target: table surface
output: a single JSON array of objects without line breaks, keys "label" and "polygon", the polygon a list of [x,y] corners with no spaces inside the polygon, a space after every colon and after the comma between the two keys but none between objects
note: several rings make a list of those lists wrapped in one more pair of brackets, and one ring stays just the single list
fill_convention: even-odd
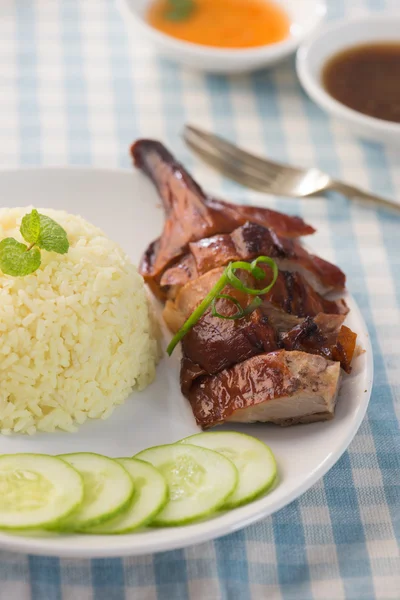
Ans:
[{"label": "table surface", "polygon": [[[349,449],[327,476],[298,500],[271,517],[234,535],[183,550],[136,558],[104,560],[64,560],[0,552],[0,600],[145,600],[160,599],[182,600],[312,599],[387,600],[400,598],[400,571],[398,542],[400,537],[399,332],[400,270],[400,217],[354,204],[339,196],[302,201],[264,197],[267,205],[302,215],[318,227],[317,246],[320,253],[338,263],[347,272],[350,291],[354,294],[368,324],[375,355],[375,383],[368,415]],[[344,128],[321,112],[301,91],[291,60],[273,70],[237,77],[208,76],[190,72],[154,56],[149,48],[129,33],[112,0],[1,0],[0,9],[0,167],[72,164],[129,167],[128,145],[140,136],[161,138],[193,172],[206,188],[232,198],[250,200],[257,195],[219,177],[200,163],[185,148],[180,138],[183,122],[191,122],[217,132],[256,151],[295,164],[312,165],[387,196],[400,197],[400,152],[362,142],[348,136]],[[395,10],[399,0],[329,0],[331,20],[368,11]]]}]

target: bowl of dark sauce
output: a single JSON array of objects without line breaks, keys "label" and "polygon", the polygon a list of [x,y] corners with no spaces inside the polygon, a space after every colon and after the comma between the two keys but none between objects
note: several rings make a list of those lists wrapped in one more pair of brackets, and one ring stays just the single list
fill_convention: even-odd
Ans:
[{"label": "bowl of dark sauce", "polygon": [[300,48],[297,55],[297,70],[301,83],[311,99],[331,115],[341,120],[348,130],[362,137],[391,144],[400,145],[400,15],[390,14],[375,15],[336,23],[323,29]]}]

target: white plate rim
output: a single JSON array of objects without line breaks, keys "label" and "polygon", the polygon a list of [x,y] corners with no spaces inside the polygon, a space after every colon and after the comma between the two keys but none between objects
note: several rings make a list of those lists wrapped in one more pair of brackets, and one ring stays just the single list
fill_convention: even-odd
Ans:
[{"label": "white plate rim", "polygon": [[[38,555],[72,558],[89,558],[137,556],[177,549],[205,542],[233,533],[265,518],[291,503],[308,490],[328,472],[345,452],[356,434],[366,414],[372,391],[374,366],[372,348],[366,324],[355,299],[348,293],[345,298],[363,329],[364,347],[366,359],[365,368],[367,379],[367,389],[362,401],[358,407],[353,423],[339,449],[335,452],[331,452],[319,467],[310,473],[294,491],[283,498],[266,506],[265,498],[261,498],[245,506],[199,523],[183,527],[159,529],[175,535],[165,536],[162,541],[150,541],[145,544],[132,546],[131,536],[87,536],[86,540],[92,540],[92,544],[76,546],[65,545],[64,540],[70,538],[61,536],[39,537],[16,535],[0,532],[0,549]],[[127,176],[132,175],[132,170],[115,167],[59,166],[38,167],[30,167],[0,169],[0,177],[8,174],[41,172],[45,175],[46,171],[65,173],[70,171],[81,174],[86,172],[90,175],[107,172],[113,174]],[[244,515],[240,518],[235,518],[239,511]],[[100,539],[105,542],[104,547],[98,543]]]}]

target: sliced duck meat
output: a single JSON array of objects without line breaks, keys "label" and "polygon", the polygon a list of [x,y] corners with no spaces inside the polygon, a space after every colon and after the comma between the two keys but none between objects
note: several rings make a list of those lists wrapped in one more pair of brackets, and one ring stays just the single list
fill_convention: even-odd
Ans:
[{"label": "sliced duck meat", "polygon": [[210,270],[237,260],[248,261],[262,255],[273,258],[281,270],[300,273],[313,288],[321,294],[344,291],[345,283],[345,275],[338,267],[308,252],[299,241],[278,236],[274,230],[249,222],[227,234],[221,234],[197,241],[189,244],[189,252],[183,256],[165,272],[160,281],[161,286],[170,286],[175,290]]},{"label": "sliced duck meat", "polygon": [[[270,292],[262,297],[288,313],[300,317],[315,316],[320,313],[346,315],[349,311],[348,307],[344,299],[340,298],[334,300],[326,298],[317,292],[304,278],[302,274],[298,272],[280,271],[276,283]],[[271,270],[265,265],[260,265],[266,273],[268,282],[272,276]]]},{"label": "sliced duck meat", "polygon": [[351,364],[356,347],[357,334],[343,324],[344,316],[340,315],[318,314],[315,318],[307,317],[290,330],[280,335],[279,339],[281,346],[287,350],[299,350],[313,354],[318,354],[330,360],[338,361],[345,372],[351,373]]},{"label": "sliced duck meat", "polygon": [[310,225],[305,223],[304,220],[297,216],[288,215],[277,211],[260,207],[241,205],[237,205],[220,199],[209,197],[206,204],[212,209],[217,210],[224,214],[226,217],[236,221],[236,227],[240,226],[247,222],[252,222],[271,228],[283,237],[292,238],[296,238],[313,234],[316,230]]},{"label": "sliced duck meat", "polygon": [[[320,313],[333,314],[347,314],[348,310],[347,306],[343,299],[335,300],[330,300],[320,295],[306,282],[301,274],[280,271],[276,283],[269,293],[261,296],[262,300],[279,308],[289,314],[299,317],[313,317]],[[167,300],[163,313],[164,320],[171,331],[175,333],[183,324],[197,306],[205,297],[220,278],[224,270],[222,266],[208,272],[184,285],[177,294],[175,300]],[[258,264],[266,273],[266,281],[270,281],[272,277],[271,269],[267,265]],[[264,280],[256,282],[248,280],[247,275],[243,274],[242,278],[251,285],[262,286]]]},{"label": "sliced duck meat", "polygon": [[[278,333],[269,320],[260,310],[256,309],[249,316],[236,320],[224,319],[213,316],[209,309],[192,329],[186,334],[182,341],[183,356],[189,358],[193,364],[198,364],[202,371],[208,374],[214,374],[245,360],[257,354],[274,351],[280,348]],[[230,302],[221,298],[217,303],[218,309],[223,315],[233,315],[238,309]],[[229,290],[229,294],[234,296],[233,290]],[[242,302],[244,308],[246,302]]]},{"label": "sliced duck meat", "polygon": [[140,140],[131,147],[133,162],[154,184],[162,200],[165,213],[165,224],[161,236],[146,248],[139,269],[155,295],[165,303],[163,316],[170,330],[176,333],[219,280],[230,262],[241,261],[249,262],[265,255],[275,260],[279,270],[276,282],[267,294],[261,294],[272,280],[273,272],[268,264],[259,261],[253,276],[247,269],[238,269],[235,274],[243,284],[236,280],[221,292],[229,297],[219,296],[182,339],[181,390],[189,401],[198,424],[205,429],[226,422],[272,422],[283,426],[332,419],[342,370],[350,373],[357,335],[343,324],[348,308],[344,300],[324,297],[331,292],[342,292],[345,286],[345,276],[339,268],[306,250],[297,238],[315,231],[300,218],[286,215],[269,209],[231,204],[207,195],[161,143],[150,140]]},{"label": "sliced duck meat", "polygon": [[210,271],[204,275],[192,281],[183,287],[178,293],[175,300],[167,300],[163,312],[163,318],[167,326],[172,333],[176,333],[181,327],[194,310],[207,295],[222,276],[224,269],[221,267]]},{"label": "sliced duck meat", "polygon": [[181,378],[182,386],[189,400],[198,425],[205,429],[227,422],[269,422],[284,426],[333,419],[340,379],[340,365],[323,357],[296,351],[281,351],[265,354],[260,354],[240,363],[213,376],[201,376],[195,379],[189,389],[185,388],[185,370],[191,370],[190,361],[183,361]]},{"label": "sliced duck meat", "polygon": [[177,162],[165,147],[160,142],[149,140],[138,140],[131,148],[131,154],[135,165],[145,173],[154,183],[162,199],[166,215],[166,220],[161,237],[150,245],[143,256],[140,268],[142,275],[159,297],[163,297],[158,285],[159,278],[172,261],[186,251],[189,243],[220,233],[229,233],[250,219],[263,225],[272,227],[281,235],[295,237],[313,233],[314,229],[300,218],[282,214],[268,209],[237,206],[213,199],[206,195],[181,164]]},{"label": "sliced duck meat", "polygon": [[[183,356],[199,366],[203,372],[212,375],[261,353],[272,352],[280,349],[297,350],[320,355],[331,360],[338,360],[345,371],[350,372],[350,366],[355,347],[356,335],[347,328],[342,332],[344,315],[319,315],[302,319],[287,314],[265,301],[261,306],[245,317],[235,320],[213,316],[210,308],[182,340]],[[227,317],[234,316],[238,309],[231,301],[223,298],[217,301],[217,309],[220,314]],[[234,298],[245,310],[252,300],[233,288],[228,287],[223,292]]]}]

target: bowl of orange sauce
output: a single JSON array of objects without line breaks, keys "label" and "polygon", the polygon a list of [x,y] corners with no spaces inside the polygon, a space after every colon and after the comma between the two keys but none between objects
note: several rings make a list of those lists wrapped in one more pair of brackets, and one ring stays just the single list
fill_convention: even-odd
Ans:
[{"label": "bowl of orange sauce", "polygon": [[293,53],[306,36],[313,32],[324,17],[326,10],[325,0],[119,0],[119,6],[123,15],[133,26],[135,35],[141,35],[141,44],[145,38],[163,56],[174,60],[189,67],[210,72],[230,73],[251,71],[272,65]]}]

